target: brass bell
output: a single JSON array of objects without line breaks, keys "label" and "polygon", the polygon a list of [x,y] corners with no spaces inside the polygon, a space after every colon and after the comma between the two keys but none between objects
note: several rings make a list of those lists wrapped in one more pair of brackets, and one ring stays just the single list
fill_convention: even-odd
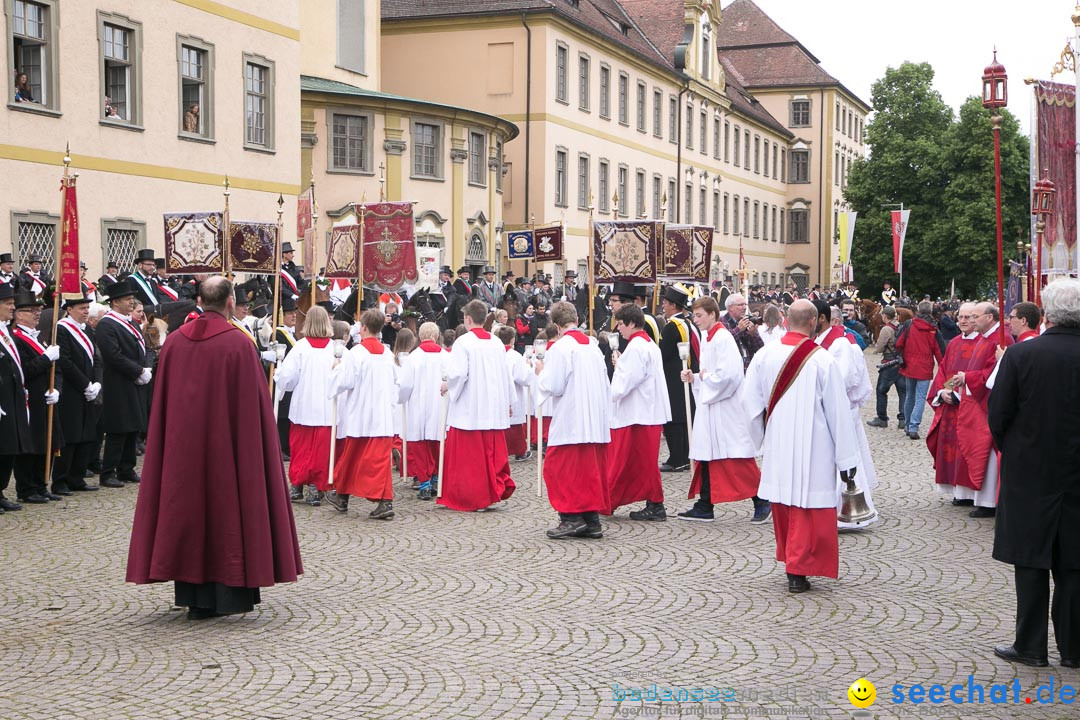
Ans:
[{"label": "brass bell", "polygon": [[863,491],[857,488],[853,478],[846,477],[841,479],[845,484],[842,494],[842,501],[841,510],[837,518],[839,523],[849,526],[860,527],[870,524],[877,516],[877,512],[869,508],[866,502]]}]

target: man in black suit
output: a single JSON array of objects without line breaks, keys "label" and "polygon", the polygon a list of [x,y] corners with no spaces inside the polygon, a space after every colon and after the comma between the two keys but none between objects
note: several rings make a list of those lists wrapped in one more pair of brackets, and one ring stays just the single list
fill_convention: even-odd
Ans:
[{"label": "man in black suit", "polygon": [[[61,500],[63,496],[48,491],[46,486],[45,461],[47,450],[47,407],[58,402],[63,377],[56,375],[55,389],[50,391],[50,372],[59,355],[59,347],[38,342],[38,328],[44,303],[30,290],[21,290],[15,294],[15,320],[10,329],[20,356],[26,391],[26,407],[29,417],[29,446],[15,459],[14,468],[17,498],[23,503],[40,504]],[[59,424],[53,423],[51,450],[55,451],[63,445]]]},{"label": "man in black suit", "polygon": [[9,331],[7,323],[13,319],[15,309],[14,290],[11,285],[3,282],[0,286],[0,512],[22,510],[21,505],[6,498],[3,493],[9,485],[16,458],[29,449],[30,435],[26,409],[26,396],[21,359],[14,340]]},{"label": "man in black suit", "polygon": [[470,283],[471,272],[468,266],[462,266],[458,271],[458,277],[453,284],[454,289],[462,298],[463,303],[473,298],[473,292]]},{"label": "man in black suit", "polygon": [[[668,460],[660,465],[661,472],[683,471],[689,469],[689,442],[684,385],[680,377],[683,370],[688,368],[695,372],[699,372],[699,331],[691,321],[686,309],[690,294],[681,287],[673,285],[663,289],[660,309],[667,321],[662,330],[659,345],[663,362],[664,375],[668,389],[672,421],[664,425],[663,433],[669,450]],[[679,358],[678,346],[682,342],[687,342],[691,345],[689,361]],[[691,414],[696,408],[692,393],[690,398]]]},{"label": "man in black suit", "polygon": [[14,260],[11,253],[2,253],[0,256],[0,284],[10,284],[14,293],[19,283],[18,275],[17,277],[14,272]]},{"label": "man in black suit", "polygon": [[152,370],[147,367],[146,342],[141,331],[130,319],[134,304],[135,289],[133,281],[129,278],[110,286],[108,297],[110,309],[97,325],[96,338],[103,364],[102,391],[103,402],[101,426],[105,436],[100,484],[105,487],[122,487],[122,482],[139,483],[139,476],[135,473],[137,437],[147,427],[146,404],[141,388],[152,380]]},{"label": "man in black suit", "polygon": [[31,292],[40,297],[53,281],[51,276],[44,268],[41,256],[35,253],[30,255],[27,259],[28,267],[23,270],[20,274],[20,283],[23,289]]},{"label": "man in black suit", "polygon": [[64,445],[53,467],[52,492],[63,495],[72,491],[96,491],[98,487],[88,485],[85,480],[86,467],[96,454],[98,442],[97,427],[99,415],[101,383],[95,381],[95,360],[96,350],[92,336],[86,325],[88,319],[90,300],[85,297],[67,296],[63,300],[66,316],[57,323],[56,342],[60,350],[58,376],[62,376],[65,390],[61,395],[57,408]]},{"label": "man in black suit", "polygon": [[153,249],[143,249],[138,251],[135,260],[135,271],[129,276],[128,281],[135,292],[135,297],[141,302],[147,313],[155,312],[162,302],[168,302],[174,299],[164,294],[160,289],[156,276],[156,265]]},{"label": "man in black suit", "polygon": [[305,286],[301,269],[293,262],[294,250],[290,242],[284,242],[282,248],[282,260],[281,271],[283,296],[293,296],[294,301],[303,294]]},{"label": "man in black suit", "polygon": [[[1016,624],[1014,643],[995,647],[994,654],[1008,661],[1046,667],[1048,638],[1047,607],[1049,603],[1062,667],[1080,668],[1080,463],[1076,462],[1080,454],[1080,386],[1077,382],[1077,369],[1080,365],[1080,280],[1064,279],[1049,284],[1042,293],[1047,329],[1042,336],[1012,345],[1002,356],[989,400],[988,421],[993,440],[1001,451],[1001,481],[996,517],[993,558],[1015,566]],[[1055,581],[1051,605],[1049,584],[1051,572]]]},{"label": "man in black suit", "polygon": [[109,260],[106,266],[106,273],[99,277],[97,283],[98,292],[105,294],[107,288],[119,280],[119,268],[116,262]]}]

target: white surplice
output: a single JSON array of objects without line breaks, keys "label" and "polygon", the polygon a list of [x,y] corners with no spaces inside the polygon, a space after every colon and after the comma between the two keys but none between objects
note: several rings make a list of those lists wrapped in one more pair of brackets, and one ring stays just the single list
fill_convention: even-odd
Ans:
[{"label": "white surplice", "polygon": [[528,391],[532,385],[535,374],[522,355],[510,346],[505,352],[507,367],[513,386],[511,397],[511,407],[510,426],[523,425],[527,421]]},{"label": "white surplice", "polygon": [[418,441],[441,441],[440,431],[442,420],[442,398],[440,389],[449,354],[442,348],[432,343],[438,350],[429,352],[423,348],[429,346],[425,342],[424,346],[413,350],[398,372],[399,387],[398,402],[406,404],[407,414],[407,440],[411,442]]},{"label": "white surplice", "polygon": [[700,369],[691,386],[697,407],[690,446],[690,458],[699,461],[746,458],[754,458],[757,445],[751,434],[749,418],[740,397],[740,389],[744,381],[742,358],[734,337],[719,321],[709,332],[702,335],[700,349]]},{"label": "white surplice", "polygon": [[658,345],[647,337],[633,336],[620,356],[616,364],[610,387],[612,409],[610,425],[612,429],[638,425],[646,426],[662,425],[671,421],[670,404],[662,364],[662,357]]},{"label": "white surplice", "polygon": [[340,365],[331,372],[329,394],[338,396],[338,424],[337,437],[390,437],[394,435],[393,407],[398,395],[393,354],[385,350],[380,354],[373,354],[360,342],[345,354]]},{"label": "white surplice", "polygon": [[586,343],[578,342],[575,332],[562,335],[546,353],[543,369],[537,377],[538,400],[546,405],[550,403],[552,419],[547,444],[555,446],[610,442],[610,424],[611,402],[605,359],[594,337]]},{"label": "white surplice", "polygon": [[510,424],[510,416],[512,385],[505,356],[506,352],[503,343],[485,331],[473,329],[456,340],[449,355],[448,368],[448,391],[449,403],[448,426],[463,430],[506,430]]},{"label": "white surplice", "polygon": [[741,395],[750,420],[752,436],[763,448],[763,463],[759,496],[769,501],[800,508],[834,508],[836,501],[836,475],[838,470],[847,470],[858,465],[859,453],[842,377],[831,356],[820,349],[810,354],[799,373],[778,403],[764,431],[762,422],[774,384],[784,364],[796,347],[781,341],[764,346],[755,355],[747,371]]},{"label": "white surplice", "polygon": [[285,357],[274,373],[275,389],[279,401],[285,392],[293,391],[289,412],[289,422],[309,427],[330,426],[332,422],[332,402],[329,398],[331,372],[335,360],[334,345],[332,341],[323,348],[314,348],[305,337],[299,341]]}]

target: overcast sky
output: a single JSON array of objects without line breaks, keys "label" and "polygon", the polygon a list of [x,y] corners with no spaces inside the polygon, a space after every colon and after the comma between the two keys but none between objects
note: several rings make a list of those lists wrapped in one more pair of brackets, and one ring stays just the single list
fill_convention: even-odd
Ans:
[{"label": "overcast sky", "polygon": [[[1027,76],[1049,81],[1053,64],[1058,60],[1067,38],[1076,35],[1070,17],[1075,4],[1072,0],[914,0],[901,3],[872,0],[755,0],[758,6],[818,58],[826,70],[867,103],[871,103],[871,85],[883,76],[887,67],[895,67],[904,62],[929,62],[935,71],[934,87],[955,112],[968,96],[981,94],[981,72],[991,61],[996,45],[999,60],[1006,68],[1009,80],[1009,108],[1019,119],[1025,133],[1029,129],[1033,90],[1022,82]],[[1076,77],[1067,70],[1053,80],[1073,84]]]}]

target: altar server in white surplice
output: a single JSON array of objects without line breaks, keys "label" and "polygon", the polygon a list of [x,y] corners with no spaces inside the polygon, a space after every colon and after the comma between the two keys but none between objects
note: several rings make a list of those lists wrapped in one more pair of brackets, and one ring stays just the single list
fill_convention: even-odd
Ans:
[{"label": "altar server in white surplice", "polygon": [[532,457],[527,445],[526,421],[527,423],[528,391],[533,382],[534,372],[522,354],[514,349],[516,331],[510,325],[500,325],[494,333],[504,345],[508,372],[513,385],[511,396],[511,409],[510,426],[505,432],[508,454],[519,462]]},{"label": "altar server in white surplice", "polygon": [[750,429],[750,421],[739,395],[744,379],[742,356],[734,337],[721,319],[719,305],[712,297],[702,297],[693,303],[693,321],[702,334],[699,372],[683,371],[682,380],[691,382],[697,409],[690,446],[690,457],[694,462],[692,481],[688,497],[697,499],[694,506],[678,515],[679,519],[709,522],[714,520],[714,504],[750,499],[759,495],[760,471],[755,460],[756,448]]},{"label": "altar server in white surplice", "polygon": [[803,592],[811,588],[806,576],[838,577],[838,538],[836,522],[836,472],[847,475],[855,470],[859,460],[858,446],[843,380],[834,360],[813,341],[818,311],[810,301],[798,300],[789,308],[788,331],[781,339],[758,350],[749,366],[742,393],[756,443],[763,442],[763,463],[759,496],[772,502],[777,561],[786,562],[789,592]]},{"label": "altar server in white surplice", "polygon": [[615,369],[611,382],[612,416],[611,442],[607,451],[607,486],[609,505],[603,512],[610,515],[619,507],[642,501],[646,502],[645,508],[629,512],[630,519],[662,522],[667,517],[660,471],[657,462],[663,425],[672,419],[663,367],[663,360],[659,347],[645,331],[645,316],[640,308],[632,304],[622,304],[615,314],[616,329],[627,342],[624,351],[614,354]]},{"label": "altar server in white surplice", "polygon": [[598,513],[608,507],[605,460],[607,446],[610,441],[610,396],[605,360],[596,340],[577,329],[577,309],[573,304],[563,301],[552,306],[551,323],[559,330],[559,336],[543,360],[536,363],[537,387],[540,402],[553,404],[548,449],[543,468],[543,478],[552,507],[560,514],[560,525],[546,532],[549,538],[558,539],[574,537],[595,538],[603,537]]},{"label": "altar server in white surplice", "polygon": [[426,322],[419,327],[418,335],[420,343],[410,354],[408,359],[399,369],[399,403],[406,403],[406,415],[407,463],[410,473],[420,481],[418,500],[432,500],[435,492],[433,481],[437,481],[437,466],[442,418],[442,403],[440,390],[442,379],[446,372],[448,354],[437,342],[440,332],[438,326],[432,322]]},{"label": "altar server in white surplice", "polygon": [[[878,484],[876,471],[860,415],[860,409],[873,392],[863,353],[850,332],[845,330],[841,309],[819,300],[814,302],[818,314],[816,343],[828,351],[836,363],[844,381],[845,391],[849,403],[860,452],[859,470],[855,479],[856,487],[862,491],[868,508],[875,514],[869,519],[858,523],[838,522],[838,527],[845,529],[855,529],[867,527],[878,519],[871,492]],[[842,494],[845,484],[837,477],[837,511],[842,509]]]},{"label": "altar server in white surplice", "polygon": [[462,310],[467,332],[456,340],[449,355],[447,381],[444,386],[449,402],[449,413],[444,462],[444,476],[439,479],[443,491],[438,503],[454,510],[475,511],[487,508],[511,496],[515,488],[510,472],[504,431],[510,426],[511,384],[503,343],[482,328],[488,312],[484,302],[472,299]]}]

